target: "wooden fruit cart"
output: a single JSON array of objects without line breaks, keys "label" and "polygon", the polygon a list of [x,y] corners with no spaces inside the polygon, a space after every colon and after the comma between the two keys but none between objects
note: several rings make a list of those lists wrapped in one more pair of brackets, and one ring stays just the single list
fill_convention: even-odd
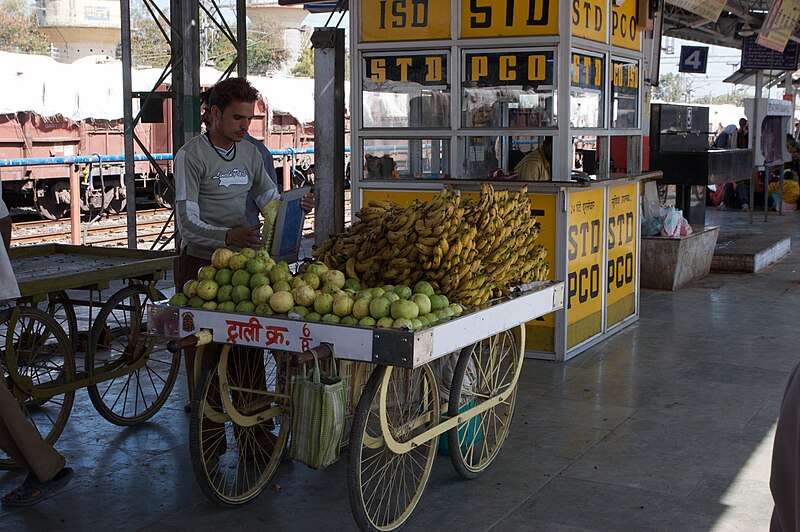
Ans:
[{"label": "wooden fruit cart", "polygon": [[[466,478],[476,478],[493,462],[505,440],[511,423],[524,349],[525,322],[562,308],[564,299],[564,283],[549,281],[534,284],[471,312],[416,332],[329,324],[168,306],[165,301],[150,305],[148,322],[151,334],[170,338],[169,349],[198,346],[198,362],[205,362],[195,394],[190,425],[190,452],[197,480],[204,493],[217,504],[227,507],[242,505],[259,495],[276,471],[289,438],[291,411],[289,381],[294,368],[309,361],[312,348],[320,358],[334,350],[342,368],[348,360],[349,402],[355,409],[349,436],[348,470],[347,481],[352,513],[361,530],[392,530],[404,525],[419,502],[430,475],[438,447],[446,442],[455,469]],[[202,349],[215,349],[215,356],[202,356]]]},{"label": "wooden fruit cart", "polygon": [[[156,281],[163,279],[167,270],[172,268],[174,253],[114,248],[48,244],[39,246],[12,248],[10,256],[22,297],[15,307],[0,310],[0,351],[5,379],[31,421],[48,442],[54,443],[61,433],[69,416],[77,388],[86,388],[93,405],[104,418],[118,425],[132,425],[148,419],[160,409],[171,391],[179,369],[179,356],[162,349],[154,351],[155,339],[147,336],[144,310],[149,302],[164,299],[164,295],[155,288]],[[113,282],[127,279],[127,284],[103,301],[100,294]],[[14,466],[13,460],[0,452],[0,466]],[[88,294],[88,299],[77,299],[75,291]]]}]

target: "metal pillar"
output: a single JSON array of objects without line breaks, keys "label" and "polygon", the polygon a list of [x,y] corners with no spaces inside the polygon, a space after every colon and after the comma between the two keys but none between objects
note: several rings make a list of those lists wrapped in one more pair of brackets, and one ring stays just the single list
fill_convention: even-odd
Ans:
[{"label": "metal pillar", "polygon": [[246,12],[246,0],[236,0],[236,6],[237,22],[236,31],[237,43],[235,43],[237,51],[237,72],[239,77],[246,77],[247,73],[247,45],[246,22],[245,18]]},{"label": "metal pillar", "polygon": [[172,39],[171,53],[173,66],[172,79],[173,104],[172,109],[172,124],[173,152],[177,152],[185,143],[200,132],[199,90],[200,86],[199,71],[200,61],[199,16],[199,0],[170,0]]},{"label": "metal pillar", "polygon": [[126,203],[127,227],[127,243],[129,249],[137,249],[137,234],[135,193],[136,189],[135,180],[134,142],[134,124],[132,98],[128,97],[132,92],[132,72],[130,1],[126,0],[121,3],[121,40],[123,75],[123,113],[125,169],[124,180],[125,190],[131,192],[131,198]]},{"label": "metal pillar", "polygon": [[331,234],[344,231],[344,172],[345,168],[344,151],[344,45],[345,35],[343,29],[333,28],[316,28],[311,39],[314,48],[315,90],[315,193],[316,197],[315,224],[315,244],[322,244]]}]

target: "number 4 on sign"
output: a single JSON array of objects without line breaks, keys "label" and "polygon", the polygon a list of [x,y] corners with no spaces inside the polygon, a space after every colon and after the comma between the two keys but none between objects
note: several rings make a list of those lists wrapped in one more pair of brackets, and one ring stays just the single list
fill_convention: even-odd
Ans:
[{"label": "number 4 on sign", "polygon": [[679,67],[679,72],[694,73],[706,73],[707,60],[708,54],[708,47],[686,46],[682,46]]}]

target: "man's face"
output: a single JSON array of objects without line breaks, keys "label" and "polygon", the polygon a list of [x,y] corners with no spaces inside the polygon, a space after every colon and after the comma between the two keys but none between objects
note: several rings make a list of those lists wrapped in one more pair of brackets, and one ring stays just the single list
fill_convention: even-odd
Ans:
[{"label": "man's face", "polygon": [[229,103],[223,113],[218,106],[211,106],[212,127],[214,133],[232,142],[238,142],[242,140],[247,132],[250,124],[254,116],[255,102],[241,102],[236,101]]}]

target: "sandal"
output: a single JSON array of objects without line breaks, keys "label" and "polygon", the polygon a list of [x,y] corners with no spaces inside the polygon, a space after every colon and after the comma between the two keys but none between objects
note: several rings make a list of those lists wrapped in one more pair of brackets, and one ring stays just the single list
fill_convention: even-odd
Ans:
[{"label": "sandal", "polygon": [[2,505],[5,507],[24,507],[34,505],[52,496],[60,489],[66,486],[74,476],[74,469],[65,467],[50,480],[42,482],[31,472],[19,487],[2,497]]}]

